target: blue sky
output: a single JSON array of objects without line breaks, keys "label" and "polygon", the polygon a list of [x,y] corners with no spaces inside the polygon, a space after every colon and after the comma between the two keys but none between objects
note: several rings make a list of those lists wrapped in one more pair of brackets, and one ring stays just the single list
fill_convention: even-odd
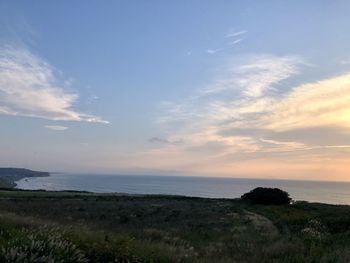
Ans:
[{"label": "blue sky", "polygon": [[350,95],[350,56],[349,52],[350,36],[347,32],[350,25],[350,3],[346,1],[105,1],[62,1],[53,3],[46,1],[0,1],[0,166],[17,166],[54,171],[167,174],[341,180],[347,180],[350,137],[350,108],[346,106]]}]

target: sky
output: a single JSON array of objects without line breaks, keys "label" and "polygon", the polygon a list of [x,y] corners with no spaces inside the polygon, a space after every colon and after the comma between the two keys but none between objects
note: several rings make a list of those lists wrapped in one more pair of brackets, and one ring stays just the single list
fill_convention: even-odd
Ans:
[{"label": "sky", "polygon": [[47,1],[1,0],[0,5],[0,167],[24,167],[39,170],[66,172],[132,174],[210,176],[350,181],[350,26],[350,2],[345,0],[275,1],[227,1],[192,0],[188,1]]}]

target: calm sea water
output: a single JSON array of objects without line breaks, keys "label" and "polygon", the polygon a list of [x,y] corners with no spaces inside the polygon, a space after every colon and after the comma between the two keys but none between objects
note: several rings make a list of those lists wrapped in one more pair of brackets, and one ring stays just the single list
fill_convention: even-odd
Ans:
[{"label": "calm sea water", "polygon": [[101,193],[109,193],[114,192],[136,194],[164,194],[219,198],[236,198],[256,187],[278,187],[288,192],[294,200],[301,200],[334,204],[350,204],[350,183],[338,182],[293,181],[287,180],[244,179],[232,178],[185,177],[175,176],[145,176],[123,175],[74,174],[53,174],[48,177],[39,177],[23,179],[17,182],[17,188],[24,189],[66,190],[82,190]]}]

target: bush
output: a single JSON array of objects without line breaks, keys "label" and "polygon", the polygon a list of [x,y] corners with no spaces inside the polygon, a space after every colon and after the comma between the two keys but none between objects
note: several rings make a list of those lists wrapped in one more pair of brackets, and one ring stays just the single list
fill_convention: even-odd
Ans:
[{"label": "bush", "polygon": [[280,189],[276,188],[268,188],[258,187],[247,193],[241,196],[242,199],[250,202],[254,204],[275,205],[279,205],[290,204],[291,200],[288,193]]}]

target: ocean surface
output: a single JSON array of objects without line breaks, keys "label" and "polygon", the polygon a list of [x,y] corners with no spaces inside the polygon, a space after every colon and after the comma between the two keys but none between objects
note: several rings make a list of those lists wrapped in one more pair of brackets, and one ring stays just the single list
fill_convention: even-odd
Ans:
[{"label": "ocean surface", "polygon": [[147,176],[125,175],[109,175],[87,174],[69,174],[57,173],[47,177],[42,177],[26,178],[16,182],[17,188],[24,189],[66,190],[75,190],[88,191],[100,193],[110,193],[115,192],[119,193],[140,194],[163,194],[193,196],[200,197],[223,198],[237,198],[256,187],[277,187],[288,192],[294,200],[303,200],[311,202],[319,202],[333,204],[346,204],[350,205],[350,183],[344,182],[299,181],[285,180],[250,179],[228,178],[195,177],[173,176]]}]

